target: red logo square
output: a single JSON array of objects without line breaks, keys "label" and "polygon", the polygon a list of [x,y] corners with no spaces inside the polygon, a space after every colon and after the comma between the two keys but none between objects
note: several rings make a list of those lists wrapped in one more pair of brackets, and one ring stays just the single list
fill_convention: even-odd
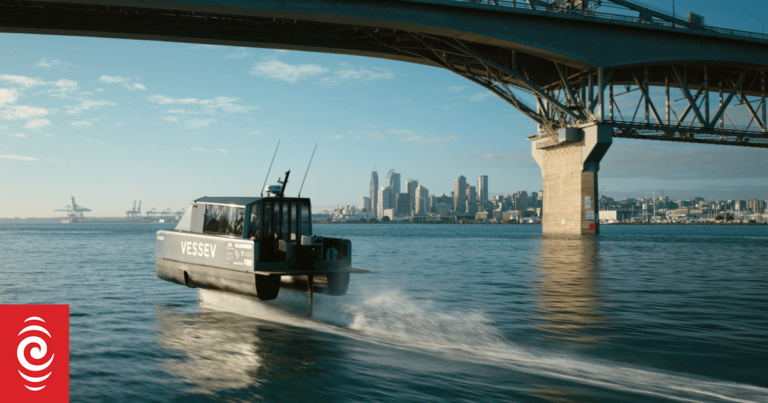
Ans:
[{"label": "red logo square", "polygon": [[69,305],[0,305],[0,403],[56,403],[69,401]]}]

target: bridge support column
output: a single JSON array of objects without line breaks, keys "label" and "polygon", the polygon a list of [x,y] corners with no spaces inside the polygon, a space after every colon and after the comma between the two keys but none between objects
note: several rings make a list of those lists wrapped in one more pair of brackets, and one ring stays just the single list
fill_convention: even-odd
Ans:
[{"label": "bridge support column", "polygon": [[600,161],[612,143],[613,128],[609,125],[595,124],[581,128],[581,141],[560,143],[542,148],[539,141],[532,141],[532,154],[542,171],[544,196],[542,214],[543,234],[599,235],[598,173]]}]

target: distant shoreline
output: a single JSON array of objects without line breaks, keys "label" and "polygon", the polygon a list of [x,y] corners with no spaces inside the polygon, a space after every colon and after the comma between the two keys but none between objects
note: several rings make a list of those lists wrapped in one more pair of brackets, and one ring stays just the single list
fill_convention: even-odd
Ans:
[{"label": "distant shoreline", "polygon": [[[399,225],[408,224],[419,225],[430,224],[443,225],[447,224],[470,225],[529,225],[540,226],[540,223],[535,224],[531,223],[468,223],[463,224],[452,222],[406,222],[402,221],[384,222],[363,222],[355,221],[347,222],[325,221],[318,221],[312,223],[321,224],[374,224]],[[675,226],[679,225],[686,226],[768,226],[768,223],[685,223],[681,222],[679,223],[623,223],[599,224],[602,226],[621,226],[625,225],[632,226],[638,225],[643,226],[655,225],[662,226]]]}]

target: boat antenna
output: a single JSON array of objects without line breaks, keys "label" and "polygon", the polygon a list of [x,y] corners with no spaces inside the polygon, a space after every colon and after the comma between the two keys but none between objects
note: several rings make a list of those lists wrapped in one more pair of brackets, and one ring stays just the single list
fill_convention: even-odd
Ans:
[{"label": "boat antenna", "polygon": [[275,152],[274,152],[272,161],[270,164],[270,166],[266,178],[265,176],[265,181],[263,187],[262,185],[261,197],[263,197],[263,192],[267,182],[270,171],[271,173],[271,168],[275,158],[277,150],[278,150],[280,143],[280,141],[278,141]]},{"label": "boat antenna", "polygon": [[298,196],[299,197],[305,181],[313,158],[317,147],[318,143],[316,143],[310,160],[306,171],[305,174],[305,176],[302,182],[302,184],[299,191]]}]

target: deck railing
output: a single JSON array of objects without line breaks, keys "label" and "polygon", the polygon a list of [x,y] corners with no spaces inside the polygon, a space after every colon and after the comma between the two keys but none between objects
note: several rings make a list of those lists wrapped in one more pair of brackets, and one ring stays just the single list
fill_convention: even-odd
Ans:
[{"label": "deck railing", "polygon": [[[559,13],[576,15],[580,15],[586,17],[627,22],[642,23],[673,28],[679,28],[689,30],[696,29],[730,35],[768,40],[768,34],[746,31],[714,27],[705,25],[698,25],[697,28],[689,28],[680,24],[658,19],[659,18],[648,20],[639,16],[635,16],[598,12],[591,10],[583,10],[575,8],[566,8],[554,6],[531,5],[527,2],[522,0],[441,0],[446,3],[459,2],[463,3],[478,4],[508,8],[513,8],[524,9],[546,13]],[[663,13],[672,19],[673,16],[665,11],[644,5],[641,6],[654,11]],[[680,19],[680,15],[674,17]],[[617,8],[624,8],[617,5]]]}]

